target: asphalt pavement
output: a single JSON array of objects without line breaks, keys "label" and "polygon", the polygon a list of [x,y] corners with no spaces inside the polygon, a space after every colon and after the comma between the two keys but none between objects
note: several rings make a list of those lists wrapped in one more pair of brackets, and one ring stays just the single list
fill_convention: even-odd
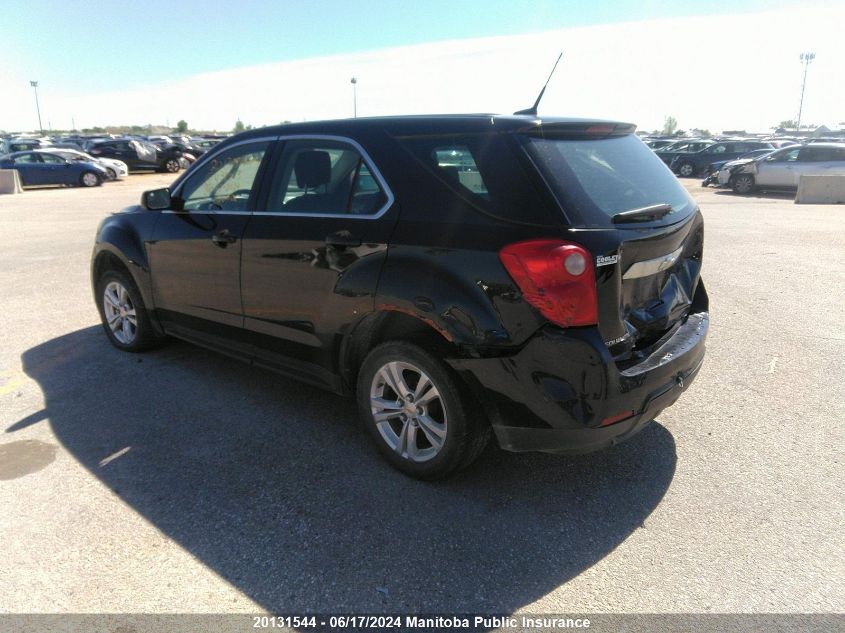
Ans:
[{"label": "asphalt pavement", "polygon": [[629,443],[589,456],[510,455],[491,447],[473,468],[443,483],[421,483],[402,476],[380,460],[359,426],[354,402],[176,341],[147,355],[122,354],[109,345],[100,327],[90,288],[89,259],[97,223],[109,212],[136,202],[142,191],[169,183],[171,175],[141,175],[94,189],[42,189],[0,198],[0,594],[0,612],[476,612],[845,612],[845,497],[842,493],[845,428],[845,206],[803,206],[782,195],[740,197],[685,182],[701,204],[706,223],[704,277],[711,300],[711,327],[704,369],[680,401]]}]

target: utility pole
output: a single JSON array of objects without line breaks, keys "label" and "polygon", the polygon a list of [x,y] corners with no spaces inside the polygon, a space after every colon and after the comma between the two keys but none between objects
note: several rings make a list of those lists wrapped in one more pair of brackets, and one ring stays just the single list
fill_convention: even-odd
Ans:
[{"label": "utility pole", "polygon": [[357,118],[357,80],[356,76],[351,78],[351,83],[353,86],[353,114],[354,118]]},{"label": "utility pole", "polygon": [[803,102],[807,76],[809,64],[815,59],[815,52],[806,52],[800,54],[800,60],[804,67],[801,95],[798,115],[797,120],[797,128],[800,133],[800,130],[803,106]]},{"label": "utility pole", "polygon": [[40,108],[38,98],[37,89],[39,81],[30,81],[30,85],[34,88],[35,97],[37,112],[38,116],[39,128],[41,135],[43,135],[43,127],[41,121]]}]

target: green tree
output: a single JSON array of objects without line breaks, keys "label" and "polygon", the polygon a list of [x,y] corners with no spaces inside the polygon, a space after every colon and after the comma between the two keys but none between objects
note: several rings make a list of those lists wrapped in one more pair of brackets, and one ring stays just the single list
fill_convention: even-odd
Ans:
[{"label": "green tree", "polygon": [[245,131],[246,128],[243,122],[239,119],[238,119],[233,129],[234,133],[239,133]]},{"label": "green tree", "polygon": [[791,129],[795,129],[797,125],[795,120],[784,120],[779,123],[778,128]]},{"label": "green tree", "polygon": [[672,116],[667,116],[664,121],[664,124],[662,132],[663,135],[670,136],[674,135],[678,127],[678,123],[676,119]]},{"label": "green tree", "polygon": [[184,120],[180,120],[177,122],[176,131],[183,134],[185,134],[188,130],[188,125],[186,121]]}]

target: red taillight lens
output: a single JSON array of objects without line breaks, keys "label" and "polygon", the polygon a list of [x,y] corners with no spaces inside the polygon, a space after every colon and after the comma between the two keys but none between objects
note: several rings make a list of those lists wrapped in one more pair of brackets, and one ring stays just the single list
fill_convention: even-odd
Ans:
[{"label": "red taillight lens", "polygon": [[591,254],[580,245],[559,240],[541,239],[514,243],[502,248],[499,254],[501,261],[521,291],[526,301],[537,309],[549,320],[564,327],[591,325],[597,324],[597,299],[594,269]]}]

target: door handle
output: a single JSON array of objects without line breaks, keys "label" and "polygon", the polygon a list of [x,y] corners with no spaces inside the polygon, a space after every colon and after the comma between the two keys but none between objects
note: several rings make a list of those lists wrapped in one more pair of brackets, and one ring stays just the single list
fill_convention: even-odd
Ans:
[{"label": "door handle", "polygon": [[326,245],[342,247],[355,247],[360,246],[362,242],[361,239],[355,236],[347,230],[342,230],[331,234],[325,238]]},{"label": "door handle", "polygon": [[231,233],[228,229],[224,229],[213,235],[211,239],[213,243],[222,248],[224,248],[229,244],[237,242],[237,237],[231,234]]}]

